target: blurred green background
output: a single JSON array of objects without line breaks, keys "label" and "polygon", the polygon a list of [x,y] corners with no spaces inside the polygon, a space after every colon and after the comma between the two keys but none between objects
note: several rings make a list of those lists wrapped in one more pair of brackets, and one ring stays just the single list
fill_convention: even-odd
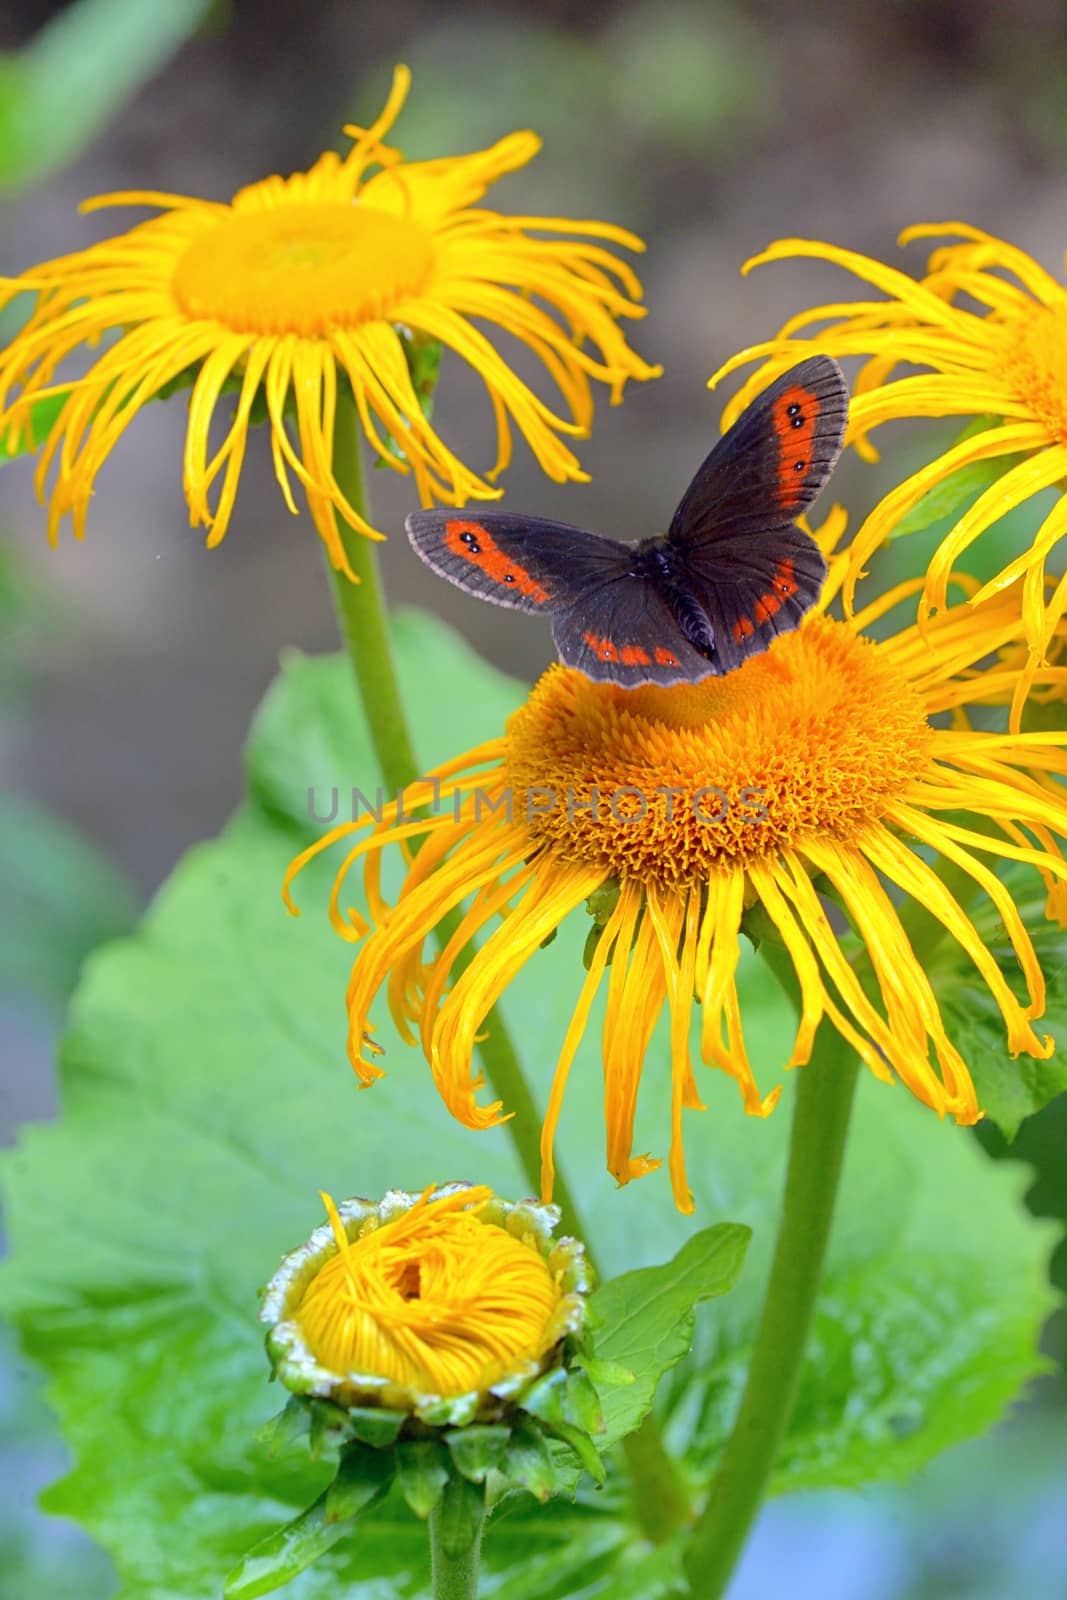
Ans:
[{"label": "blurred green background", "polygon": [[[8,0],[0,13],[0,271],[14,273],[124,227],[128,214],[76,215],[83,196],[140,187],[225,199],[246,181],[302,167],[381,107],[396,60],[412,66],[415,87],[393,138],[412,157],[468,150],[528,125],[544,136],[543,155],[495,189],[490,203],[522,212],[611,219],[644,235],[648,313],[632,340],[666,375],[598,413],[594,437],[581,447],[590,485],[550,485],[520,448],[506,481],[510,504],[624,537],[658,531],[716,433],[720,403],[704,379],[733,349],[771,333],[789,313],[850,287],[842,275],[810,263],[777,265],[742,281],[740,263],[775,236],[811,236],[919,267],[919,252],[897,253],[895,234],[911,221],[968,220],[1011,238],[1058,273],[1067,236],[1067,36],[1057,0],[821,5],[635,0],[631,4],[361,5],[345,0],[211,4],[199,0],[80,0],[64,6]],[[0,1138],[54,1109],[50,1056],[64,1001],[86,949],[123,928],[186,847],[217,830],[239,797],[241,740],[284,646],[332,649],[333,619],[313,525],[284,512],[263,437],[253,439],[228,539],[211,555],[188,525],[179,481],[184,405],[147,407],[101,474],[86,543],[49,550],[25,463],[0,473],[0,871],[3,881],[0,939]],[[908,1490],[796,1499],[769,1509],[734,1589],[735,1600],[1017,1600],[1067,1594],[1067,1409],[1053,1376],[1044,1393],[994,1438],[953,1453]],[[109,1592],[108,1566],[71,1530],[37,1515],[32,1496],[64,1463],[33,1378],[3,1345],[0,1367],[0,1595],[92,1598]],[[531,678],[551,656],[547,633],[435,583],[399,535],[383,551],[390,597],[425,604],[455,622],[492,661]],[[833,487],[857,517],[938,439],[903,427],[885,433],[886,467],[844,462]],[[477,464],[486,459],[488,411],[477,382],[446,357],[437,416],[450,443]],[[1035,1207],[1062,1212],[1067,1115],[1060,1101],[1025,1129],[1015,1152],[1039,1162]],[[411,489],[391,473],[372,477],[380,525],[400,532]]]}]

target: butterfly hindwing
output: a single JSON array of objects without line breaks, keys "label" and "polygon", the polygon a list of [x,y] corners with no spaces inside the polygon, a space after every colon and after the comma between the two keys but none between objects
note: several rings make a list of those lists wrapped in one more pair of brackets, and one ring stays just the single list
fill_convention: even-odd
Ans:
[{"label": "butterfly hindwing", "polygon": [[412,513],[405,521],[409,539],[421,559],[438,573],[469,592],[492,603],[535,614],[551,614],[573,603],[580,594],[626,572],[630,559],[625,545],[562,523],[504,512],[486,512],[473,515],[458,511],[431,510]]},{"label": "butterfly hindwing", "polygon": [[606,584],[592,584],[566,609],[554,614],[553,636],[561,661],[595,681],[611,681],[626,689],[652,683],[664,685],[696,681],[718,670],[687,640],[667,602],[653,585],[629,571]]},{"label": "butterfly hindwing", "polygon": [[784,523],[765,525],[759,534],[747,534],[715,543],[713,557],[701,548],[683,558],[685,590],[708,616],[714,637],[715,672],[722,674],[734,669],[750,656],[765,651],[778,635],[794,630],[819,598],[827,564],[814,541],[800,527]]}]

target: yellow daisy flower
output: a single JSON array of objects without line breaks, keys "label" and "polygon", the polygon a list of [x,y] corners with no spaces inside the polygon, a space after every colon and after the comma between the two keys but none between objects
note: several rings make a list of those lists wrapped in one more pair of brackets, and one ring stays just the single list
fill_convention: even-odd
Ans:
[{"label": "yellow daisy flower", "polygon": [[[70,387],[55,381],[57,367],[76,350],[109,340],[87,374],[74,384],[45,442],[37,476],[38,493],[49,500],[49,537],[69,512],[79,538],[98,469],[141,407],[174,384],[192,380],[183,475],[192,524],[207,526],[209,547],[222,540],[232,511],[251,423],[260,407],[269,421],[275,471],[289,510],[296,512],[290,477],[299,481],[335,567],[349,571],[336,518],[374,538],[382,537],[346,499],[333,472],[333,430],[339,394],[351,389],[363,431],[385,465],[413,476],[422,505],[499,497],[492,482],[510,460],[512,424],[523,434],[544,472],[558,482],[586,480],[566,437],[587,436],[593,409],[591,379],[604,382],[617,402],[627,379],[659,375],[627,346],[618,319],[639,317],[641,288],[635,274],[603,244],[643,250],[641,240],[611,224],[501,214],[477,205],[493,181],[530,161],[541,143],[532,132],[517,132],[472,155],[409,163],[382,142],[406,98],[410,74],[400,67],[384,110],[370,129],[346,128],[355,143],[345,157],[327,151],[306,173],[268,179],[240,190],[229,204],[144,191],[111,194],[85,204],[155,206],[164,213],[106,241],[4,281],[0,305],[26,289],[37,291],[36,310],[0,358],[0,434],[19,442],[35,399]],[[427,346],[452,349],[474,368],[486,386],[496,423],[497,456],[484,476],[459,461],[426,417],[408,357]],[[519,378],[472,317],[506,332],[536,354],[560,393],[568,414],[561,417]],[[215,449],[208,440],[222,393],[236,390],[234,413]]]},{"label": "yellow daisy flower", "polygon": [[[920,614],[946,606],[949,578],[963,551],[995,521],[1042,490],[1067,480],[1067,288],[1019,249],[967,224],[909,227],[900,241],[951,234],[965,241],[935,249],[922,282],[863,255],[822,242],[783,239],[746,263],[744,271],[766,262],[795,257],[817,258],[841,265],[888,298],[827,304],[792,317],[777,337],[745,349],[721,366],[710,384],[750,361],[762,363],[726,409],[725,424],[761,389],[810,350],[835,355],[868,357],[854,385],[848,438],[868,460],[876,457],[868,436],[875,427],[897,418],[960,416],[994,420],[950,447],[891,491],[867,518],[853,542],[844,598],[851,610],[855,585],[872,553],[925,494],[961,470],[985,462],[1001,462],[1004,471],[960,517],[930,563]],[[1063,586],[1046,602],[1044,561],[1067,529],[1067,496],[1061,496],[1026,549],[973,595],[977,604],[1024,576],[1023,605],[1031,660],[1016,699],[1019,705],[1067,602]],[[889,381],[901,362],[928,370]]]},{"label": "yellow daisy flower", "polygon": [[[765,1117],[779,1096],[759,1088],[746,1052],[736,977],[742,920],[759,905],[759,932],[794,970],[803,1005],[787,1067],[807,1062],[820,1024],[837,1028],[880,1079],[897,1077],[934,1110],[970,1124],[982,1114],[966,1064],[946,1033],[934,992],[891,895],[896,889],[922,903],[970,957],[1004,1015],[1009,1051],[1044,1058],[1053,1047],[1031,1027],[1045,1004],[1042,971],[1013,901],[984,858],[1003,857],[1033,864],[1053,883],[1067,881],[1057,837],[1067,832],[1065,811],[1025,771],[1036,753],[1051,770],[1067,771],[1067,734],[1036,736],[938,727],[936,716],[953,705],[959,675],[1023,636],[1019,608],[1010,595],[974,612],[963,605],[876,644],[863,630],[918,587],[905,583],[846,622],[825,614],[845,577],[849,554],[834,554],[844,520],[835,510],[818,537],[831,562],[820,609],[734,673],[690,686],[624,691],[554,665],[499,737],[458,758],[414,786],[372,826],[360,820],[334,829],[292,862],[284,892],[308,860],[353,835],[328,907],[334,928],[349,941],[362,939],[367,925],[340,902],[348,872],[362,857],[372,931],[355,960],[348,992],[351,1062],[364,1085],[382,1075],[365,1042],[373,999],[384,984],[400,1032],[421,1045],[448,1109],[472,1129],[497,1124],[507,1108],[479,1103],[473,1043],[510,981],[566,917],[587,901],[594,916],[587,970],[556,1068],[542,1138],[544,1194],[552,1193],[554,1136],[572,1063],[598,988],[608,988],[603,1038],[608,1167],[621,1185],[661,1164],[632,1150],[636,1095],[652,1031],[665,1004],[671,1018],[670,1071],[673,1102],[669,1168],[676,1204],[691,1210],[682,1143],[682,1113],[701,1106],[689,1051],[694,997],[701,1002],[700,1055],[736,1080],[747,1112]],[[956,866],[992,899],[1007,929],[1028,988],[1027,1004],[1018,1001],[963,907],[920,853],[925,847]],[[419,839],[396,904],[386,904],[379,882],[383,853]],[[439,957],[425,952],[433,928],[453,910],[459,922]],[[850,931],[826,914],[825,896],[836,900]],[[861,946],[869,963],[869,982],[852,962]],[[473,941],[502,918],[478,949]]]}]

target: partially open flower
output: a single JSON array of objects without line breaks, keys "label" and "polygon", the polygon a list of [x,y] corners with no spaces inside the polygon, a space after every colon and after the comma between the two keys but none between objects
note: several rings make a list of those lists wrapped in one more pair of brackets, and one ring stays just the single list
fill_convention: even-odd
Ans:
[{"label": "partially open flower", "polygon": [[[671,1179],[677,1206],[692,1209],[682,1144],[683,1111],[702,1107],[689,1049],[694,1000],[700,1003],[700,1055],[736,1080],[746,1111],[763,1117],[775,1106],[779,1088],[760,1089],[747,1054],[737,979],[742,923],[759,905],[761,936],[778,942],[801,995],[801,1016],[785,1067],[805,1064],[820,1026],[836,1028],[880,1079],[898,1078],[936,1112],[972,1124],[982,1112],[966,1063],[946,1029],[924,961],[913,949],[899,901],[916,899],[970,959],[1002,1013],[1010,1053],[1046,1058],[1053,1044],[1032,1027],[1044,1007],[1044,980],[1030,937],[988,857],[1028,862],[1052,885],[1067,878],[1059,840],[1067,831],[1067,810],[1024,770],[1038,755],[1048,771],[1067,772],[1065,732],[1042,738],[942,727],[938,714],[957,704],[959,676],[1024,636],[1016,598],[970,610],[966,604],[875,643],[863,629],[917,588],[904,584],[845,623],[818,612],[733,673],[692,686],[625,691],[552,666],[503,734],[413,786],[371,831],[362,821],[336,828],[292,863],[286,886],[308,859],[353,834],[330,900],[330,919],[343,938],[360,939],[367,923],[341,910],[346,874],[363,857],[371,934],[356,957],[348,992],[350,1058],[364,1085],[382,1076],[364,1041],[372,1002],[382,986],[403,1037],[420,1042],[438,1088],[453,1115],[473,1129],[497,1124],[508,1108],[481,1102],[472,1049],[496,1001],[566,917],[586,904],[593,917],[584,979],[556,1067],[542,1136],[543,1194],[552,1194],[554,1134],[570,1069],[600,986],[606,986],[603,1050],[608,1167],[621,1185],[656,1168],[660,1159],[632,1152],[638,1089],[654,1026],[666,1005],[670,1013]],[[957,896],[930,863],[930,852],[952,865],[1002,916],[1027,987],[1018,999]],[[386,903],[379,884],[382,853],[420,838],[396,904]],[[819,537],[831,561],[822,606],[838,592],[849,556],[833,553],[843,522],[833,514]],[[440,955],[426,950],[435,926],[451,912],[458,920]]]},{"label": "partially open flower", "polygon": [[[873,459],[870,431],[895,418],[957,417],[979,419],[958,442],[895,487],[870,514],[853,541],[844,595],[847,605],[872,553],[925,494],[958,474],[992,466],[986,484],[960,516],[931,559],[922,607],[945,607],[949,577],[966,547],[1010,510],[1067,478],[1067,287],[1017,247],[966,224],[910,227],[900,241],[947,235],[961,241],[936,248],[921,282],[877,260],[820,241],[781,239],[745,265],[745,271],[761,263],[798,257],[818,258],[843,267],[886,297],[817,306],[790,319],[777,337],[743,350],[723,365],[711,383],[750,361],[761,363],[724,413],[724,423],[782,372],[810,352],[867,357],[853,388],[848,439]],[[1060,496],[1027,546],[973,596],[978,605],[1022,576],[1028,657],[1015,705],[1013,725],[1058,620],[1067,608],[1067,585],[1045,592],[1045,562],[1067,531],[1067,496]],[[919,367],[921,372],[895,376],[900,365]]]},{"label": "partially open flower", "polygon": [[[541,143],[532,132],[518,132],[475,154],[411,163],[382,142],[407,96],[409,73],[398,67],[387,106],[370,128],[348,128],[354,144],[345,156],[327,151],[307,172],[267,179],[242,189],[228,204],[149,191],[123,192],[86,204],[158,207],[164,213],[88,249],[39,265],[0,289],[0,305],[22,291],[37,291],[37,308],[0,358],[0,433],[18,438],[30,424],[30,405],[55,386],[57,369],[73,352],[108,340],[51,425],[36,478],[42,500],[53,464],[57,472],[48,496],[50,538],[67,512],[81,538],[97,472],[143,405],[172,387],[192,382],[183,482],[193,525],[206,524],[210,546],[223,539],[237,493],[250,424],[261,411],[270,426],[275,471],[289,510],[296,512],[290,478],[299,481],[334,566],[349,571],[337,520],[381,538],[339,488],[332,459],[339,402],[350,393],[364,433],[385,466],[413,475],[423,505],[498,497],[493,481],[510,460],[512,424],[524,435],[544,472],[559,482],[586,478],[565,438],[587,436],[593,411],[591,379],[605,383],[617,401],[627,380],[658,375],[628,347],[618,321],[643,315],[637,278],[605,245],[643,249],[640,239],[607,223],[502,214],[477,205],[492,183],[532,159]],[[497,458],[487,473],[475,472],[457,458],[428,417],[428,374],[443,346],[457,353],[486,385],[496,423]],[[562,417],[527,386],[487,337],[486,328],[510,335],[539,358],[569,413]],[[215,449],[208,437],[226,389],[236,391],[235,407]]]},{"label": "partially open flower", "polygon": [[551,1239],[558,1216],[552,1207],[504,1202],[487,1188],[452,1184],[417,1195],[392,1190],[378,1203],[353,1198],[337,1206],[323,1195],[330,1220],[284,1260],[264,1294],[260,1319],[269,1324],[268,1350],[279,1378],[296,1393],[328,1399],[345,1407],[377,1405],[438,1424],[499,1417],[541,1373],[561,1361],[564,1341],[582,1330],[589,1279],[581,1244],[572,1239]]},{"label": "partially open flower", "polygon": [[288,1583],[374,1509],[395,1485],[417,1517],[432,1518],[435,1569],[440,1551],[455,1559],[478,1547],[486,1501],[519,1486],[543,1499],[573,1484],[576,1466],[603,1483],[606,1473],[592,1436],[606,1429],[597,1392],[583,1366],[594,1366],[585,1325],[589,1278],[582,1245],[574,1238],[551,1239],[560,1214],[551,1206],[503,1201],[487,1188],[454,1183],[415,1194],[390,1190],[379,1203],[354,1198],[339,1205],[322,1195],[330,1221],[286,1257],[264,1292],[260,1312],[274,1373],[292,1392],[286,1408],[259,1436],[272,1451],[306,1433],[312,1456],[336,1459],[335,1477],[313,1504],[252,1547],[229,1575],[224,1593],[247,1600]]}]

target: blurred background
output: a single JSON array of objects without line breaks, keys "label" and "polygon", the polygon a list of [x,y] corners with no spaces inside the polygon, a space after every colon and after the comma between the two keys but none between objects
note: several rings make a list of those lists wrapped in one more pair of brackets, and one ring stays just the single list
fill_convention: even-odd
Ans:
[{"label": "blurred background", "polygon": [[[494,190],[490,203],[517,212],[610,219],[643,235],[648,317],[632,331],[639,352],[666,367],[660,382],[632,387],[622,408],[602,407],[582,454],[590,485],[550,485],[520,446],[506,480],[509,504],[627,538],[658,531],[717,432],[720,404],[704,380],[731,351],[770,333],[794,310],[839,296],[848,279],[816,264],[779,264],[742,280],[739,265],[776,236],[823,238],[918,269],[922,255],[897,251],[896,233],[912,221],[966,220],[1011,238],[1060,275],[1067,236],[1067,33],[1057,0],[793,4],[783,0],[637,0],[621,4],[358,4],[351,0],[73,0],[7,0],[0,13],[0,272],[13,273],[106,236],[144,213],[76,214],[86,195],[142,187],[225,200],[245,182],[307,166],[325,147],[343,147],[341,124],[375,117],[398,59],[414,69],[413,94],[392,139],[411,157],[468,151],[528,125],[545,138],[542,156]],[[85,544],[48,548],[26,461],[0,472],[0,1004],[0,1141],[54,1109],[51,1056],[65,1000],[86,949],[125,927],[188,845],[217,831],[239,799],[241,740],[284,646],[328,651],[335,633],[317,534],[283,509],[263,437],[254,435],[229,536],[212,554],[188,524],[179,478],[186,409],[182,398],[145,408],[100,475]],[[1042,1600],[1067,1593],[1067,1412],[1062,1385],[1056,1378],[997,1436],[948,1456],[918,1484],[859,1497],[817,1496],[770,1508],[736,1586],[736,1600],[950,1600]],[[0,1595],[92,1598],[110,1592],[109,1568],[75,1533],[36,1514],[32,1496],[64,1463],[33,1381],[12,1357],[0,1366]],[[389,597],[442,613],[498,665],[530,678],[550,659],[546,629],[467,600],[418,564],[400,530],[414,499],[401,478],[372,474]],[[487,410],[478,383],[446,356],[437,419],[458,454],[485,465]],[[1036,1160],[1035,1208],[1063,1210],[1064,1106],[1057,1102],[1025,1129],[1013,1153]],[[885,486],[877,470],[845,462],[833,486],[857,520]],[[918,445],[900,428],[892,474]]]}]

